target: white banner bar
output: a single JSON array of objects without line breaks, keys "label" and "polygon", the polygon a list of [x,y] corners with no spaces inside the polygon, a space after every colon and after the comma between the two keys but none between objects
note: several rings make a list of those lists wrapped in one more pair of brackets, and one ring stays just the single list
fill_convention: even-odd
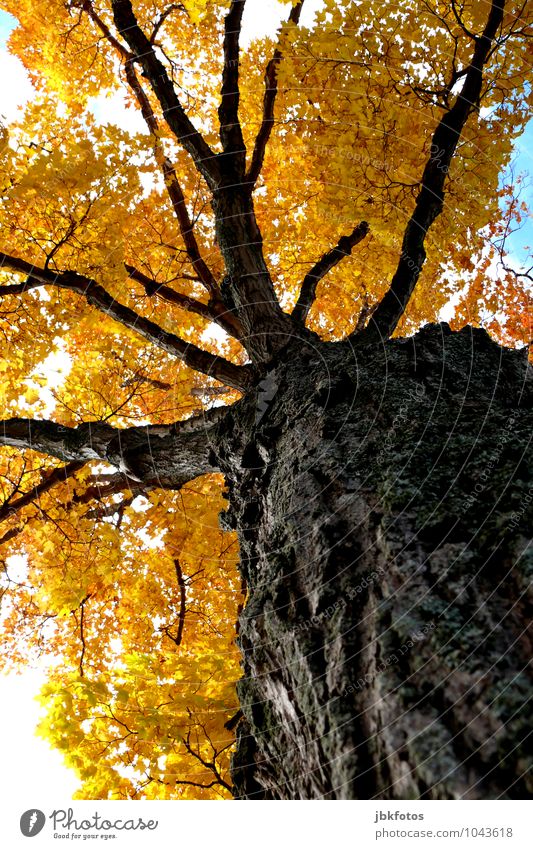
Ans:
[{"label": "white banner bar", "polygon": [[31,846],[35,849],[47,849],[64,845],[107,845],[121,849],[186,847],[190,849],[308,849],[365,849],[369,847],[405,847],[428,849],[432,847],[501,847],[505,849],[531,849],[533,845],[532,824],[533,805],[531,801],[439,801],[382,803],[373,801],[350,802],[187,802],[58,801],[54,806],[2,805],[2,845],[8,849]]}]

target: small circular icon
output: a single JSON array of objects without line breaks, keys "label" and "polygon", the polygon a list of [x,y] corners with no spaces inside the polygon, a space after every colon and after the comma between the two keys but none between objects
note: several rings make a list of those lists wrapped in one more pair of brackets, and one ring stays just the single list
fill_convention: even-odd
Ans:
[{"label": "small circular icon", "polygon": [[33,837],[40,833],[44,826],[46,821],[46,817],[44,813],[38,809],[29,809],[20,817],[20,828],[23,835],[29,837]]}]

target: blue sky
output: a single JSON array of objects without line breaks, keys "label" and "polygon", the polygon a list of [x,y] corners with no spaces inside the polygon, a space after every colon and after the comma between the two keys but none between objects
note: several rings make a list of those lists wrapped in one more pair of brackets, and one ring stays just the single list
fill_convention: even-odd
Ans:
[{"label": "blue sky", "polygon": [[[524,132],[517,142],[515,149],[514,165],[516,174],[523,172],[529,175],[530,179],[525,181],[527,188],[523,195],[523,199],[533,208],[533,120],[530,120]],[[508,241],[509,249],[519,261],[526,262],[526,255],[525,246],[530,246],[529,255],[533,250],[533,219],[529,217],[519,231],[509,237]]]},{"label": "blue sky", "polygon": [[0,48],[5,48],[7,39],[11,31],[14,27],[16,23],[15,18],[8,13],[0,10]]}]

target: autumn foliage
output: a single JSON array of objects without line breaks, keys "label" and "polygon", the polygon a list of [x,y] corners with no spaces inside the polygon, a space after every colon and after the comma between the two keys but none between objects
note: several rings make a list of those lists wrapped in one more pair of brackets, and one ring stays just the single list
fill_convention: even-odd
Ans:
[{"label": "autumn foliage", "polygon": [[[2,8],[18,18],[8,46],[24,63],[36,91],[17,123],[4,128],[0,157],[0,324],[5,344],[0,362],[2,419],[45,419],[69,429],[97,421],[121,429],[149,425],[163,427],[239,399],[250,362],[245,329],[224,299],[225,256],[215,232],[209,172],[202,171],[200,141],[191,153],[152,79],[117,22],[128,0],[2,0]],[[219,527],[225,482],[216,474],[171,487],[97,455],[66,458],[31,449],[13,437],[0,453],[3,662],[8,670],[48,656],[51,674],[41,697],[47,713],[40,732],[63,752],[82,780],[80,798],[229,798],[229,764],[237,702],[233,684],[240,674],[234,629],[245,591],[237,572],[237,537]],[[326,339],[340,339],[364,326],[389,287],[428,156],[439,162],[432,135],[459,91],[488,15],[487,4],[414,0],[403,3],[326,1],[312,22],[302,1],[286,8],[287,21],[274,37],[254,40],[240,51],[238,112],[265,259],[281,308],[288,314],[297,304],[303,279],[344,238],[354,237],[341,262],[336,254],[304,311],[308,327]],[[516,181],[505,178],[528,114],[531,8],[508,2],[485,68],[480,100],[474,104],[447,174],[444,207],[427,236],[425,267],[395,332],[404,336],[438,316],[451,300],[452,327],[480,323],[504,343],[519,346],[531,341],[531,282],[506,254],[506,234],[526,215]],[[220,133],[220,85],[234,79],[223,49],[225,19],[241,4],[220,0],[189,0],[173,5],[133,0],[135,18],[203,143],[216,155],[231,148],[233,127]],[[122,109],[117,124],[100,119],[107,101]]]}]

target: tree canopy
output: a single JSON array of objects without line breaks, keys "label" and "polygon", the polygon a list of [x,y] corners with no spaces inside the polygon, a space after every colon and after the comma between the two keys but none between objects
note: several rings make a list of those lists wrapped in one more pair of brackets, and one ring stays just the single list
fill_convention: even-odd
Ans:
[{"label": "tree canopy", "polygon": [[[51,658],[50,679],[41,696],[48,713],[41,730],[83,779],[79,798],[229,798],[228,771],[237,703],[233,686],[240,669],[234,629],[246,592],[237,571],[238,539],[218,525],[224,506],[224,481],[207,463],[209,429],[222,406],[235,403],[295,328],[328,340],[409,334],[454,304],[453,328],[483,324],[499,342],[519,347],[531,341],[531,278],[506,256],[506,237],[527,212],[511,167],[514,143],[526,124],[531,101],[531,8],[521,1],[482,3],[432,0],[325,2],[310,24],[305,17],[305,0],[286,5],[286,19],[278,33],[239,50],[245,1],[190,0],[168,5],[148,0],[1,0],[18,22],[8,44],[29,72],[36,94],[19,121],[4,128],[0,157],[0,327],[3,335],[0,452],[3,664],[11,669],[45,654]],[[103,97],[127,104],[132,128],[99,120]],[[252,248],[260,252],[261,270],[246,274]]]}]

